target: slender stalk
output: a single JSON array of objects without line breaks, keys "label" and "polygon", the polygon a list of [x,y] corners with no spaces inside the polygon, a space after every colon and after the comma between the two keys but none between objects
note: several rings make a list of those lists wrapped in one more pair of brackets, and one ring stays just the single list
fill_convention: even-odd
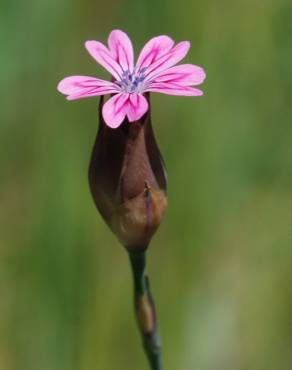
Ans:
[{"label": "slender stalk", "polygon": [[154,302],[150,292],[149,280],[146,271],[146,257],[145,252],[130,252],[129,255],[133,272],[134,286],[134,297],[135,311],[138,325],[142,338],[143,345],[151,367],[151,370],[163,370],[161,350],[161,344],[158,329],[157,320]]}]

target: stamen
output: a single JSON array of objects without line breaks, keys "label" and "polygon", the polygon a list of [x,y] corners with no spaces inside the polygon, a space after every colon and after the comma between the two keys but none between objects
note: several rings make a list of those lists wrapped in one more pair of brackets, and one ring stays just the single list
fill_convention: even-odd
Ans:
[{"label": "stamen", "polygon": [[141,70],[137,72],[134,70],[133,74],[132,72],[131,74],[129,70],[124,71],[121,80],[115,82],[120,88],[122,91],[127,93],[142,92],[143,88],[143,82],[145,78],[144,73],[146,70],[146,68],[142,68]]}]

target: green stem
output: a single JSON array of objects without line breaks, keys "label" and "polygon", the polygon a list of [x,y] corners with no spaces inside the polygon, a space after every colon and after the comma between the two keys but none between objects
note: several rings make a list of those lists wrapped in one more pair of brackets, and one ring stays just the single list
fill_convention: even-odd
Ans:
[{"label": "green stem", "polygon": [[142,337],[143,345],[151,367],[151,370],[163,370],[161,351],[161,344],[158,329],[155,307],[153,299],[150,292],[149,280],[146,274],[146,259],[145,252],[130,252],[129,255],[133,272],[134,286],[134,300],[136,316],[139,329]]}]

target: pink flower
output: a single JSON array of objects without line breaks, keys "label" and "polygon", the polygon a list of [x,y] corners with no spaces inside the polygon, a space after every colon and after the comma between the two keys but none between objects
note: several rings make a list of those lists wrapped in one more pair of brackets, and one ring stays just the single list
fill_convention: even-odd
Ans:
[{"label": "pink flower", "polygon": [[138,121],[148,109],[148,102],[143,93],[150,92],[157,92],[172,95],[197,96],[203,95],[202,91],[191,86],[200,85],[205,80],[205,72],[201,67],[190,64],[175,65],[185,57],[190,47],[190,42],[184,41],[177,44],[169,37],[164,35],[155,37],[148,41],[142,50],[134,66],[134,55],[132,43],[127,34],[119,30],[113,30],[110,34],[108,40],[108,47],[97,41],[86,41],[85,46],[90,55],[112,75],[112,82],[88,76],[73,76],[65,78],[58,84],[58,90],[67,96],[67,100],[74,100],[101,95],[112,94],[111,98],[104,104],[102,112],[104,120],[109,127],[118,128],[127,116],[129,122]]}]

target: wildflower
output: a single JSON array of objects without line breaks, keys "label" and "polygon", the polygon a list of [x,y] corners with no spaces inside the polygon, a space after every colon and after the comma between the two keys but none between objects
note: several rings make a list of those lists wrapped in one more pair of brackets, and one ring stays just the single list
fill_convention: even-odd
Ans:
[{"label": "wildflower", "polygon": [[105,124],[112,128],[118,128],[126,118],[130,122],[138,121],[149,109],[149,105],[144,93],[151,92],[157,92],[171,95],[200,96],[204,92],[192,86],[200,85],[205,80],[205,72],[201,67],[191,64],[176,65],[187,55],[191,43],[187,41],[180,42],[176,45],[170,37],[163,35],[152,38],[143,48],[135,65],[134,62],[134,55],[132,43],[127,34],[120,30],[113,30],[110,34],[108,40],[108,47],[97,41],[86,41],[85,46],[90,55],[112,75],[112,82],[88,76],[73,76],[64,78],[58,85],[58,90],[67,96],[67,100],[75,100],[93,96],[112,95],[108,101],[103,105],[102,113]]},{"label": "wildflower", "polygon": [[[63,79],[58,86],[58,90],[72,100],[101,95],[99,107],[99,128],[93,149],[88,173],[90,189],[96,206],[107,224],[128,252],[133,270],[135,310],[145,350],[152,370],[163,370],[161,348],[154,302],[150,292],[149,281],[146,272],[146,250],[161,222],[167,206],[167,180],[165,168],[152,128],[150,112],[150,92],[158,92],[171,95],[200,96],[204,92],[194,87],[205,80],[205,72],[201,67],[190,64],[177,65],[186,55],[191,45],[186,40],[175,45],[171,38],[164,35],[152,38],[143,48],[135,65],[133,47],[129,37],[121,30],[115,30],[110,33],[107,47],[97,41],[88,41],[84,44],[90,55],[112,75],[112,82],[85,76],[73,76]],[[103,95],[111,95],[106,102]]]}]

